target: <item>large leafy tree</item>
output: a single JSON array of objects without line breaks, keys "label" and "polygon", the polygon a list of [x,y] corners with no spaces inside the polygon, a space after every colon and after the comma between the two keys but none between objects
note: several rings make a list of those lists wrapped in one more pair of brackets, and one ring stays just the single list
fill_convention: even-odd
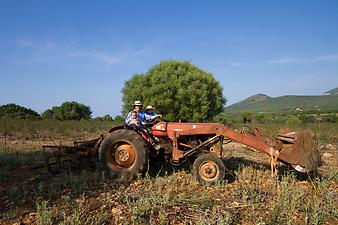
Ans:
[{"label": "large leafy tree", "polygon": [[133,101],[138,100],[143,101],[145,105],[154,105],[157,111],[163,114],[166,121],[176,121],[180,119],[183,121],[192,121],[199,122],[211,120],[216,115],[223,111],[226,100],[223,96],[222,91],[223,89],[218,81],[214,79],[213,75],[202,70],[186,61],[182,62],[173,60],[164,61],[150,69],[147,73],[134,75],[131,79],[125,82],[125,86],[122,90],[123,114],[125,114],[132,109]]},{"label": "large leafy tree", "polygon": [[43,111],[42,118],[44,119],[65,120],[71,120],[90,119],[91,117],[91,112],[92,114],[90,107],[85,105],[81,103],[79,103],[72,101],[74,102],[65,102],[60,106],[55,106],[51,108],[53,109],[49,109],[44,112]]}]

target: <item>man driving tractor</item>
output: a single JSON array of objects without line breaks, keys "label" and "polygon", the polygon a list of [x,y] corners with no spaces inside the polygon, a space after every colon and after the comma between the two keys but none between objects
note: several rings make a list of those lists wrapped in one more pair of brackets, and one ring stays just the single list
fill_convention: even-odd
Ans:
[{"label": "man driving tractor", "polygon": [[144,116],[146,123],[146,127],[153,127],[157,121],[158,119],[162,118],[162,115],[158,114],[155,114],[157,113],[153,111],[155,110],[153,106],[149,105],[146,108],[146,110],[144,114]]},{"label": "man driving tractor", "polygon": [[160,118],[162,118],[162,115],[158,114],[157,115],[154,111],[154,107],[150,105],[148,105],[144,114],[145,122],[144,121],[145,128],[147,132],[151,138],[153,143],[157,144],[159,141],[159,139],[153,135],[152,131],[152,127],[158,122],[159,122]]}]

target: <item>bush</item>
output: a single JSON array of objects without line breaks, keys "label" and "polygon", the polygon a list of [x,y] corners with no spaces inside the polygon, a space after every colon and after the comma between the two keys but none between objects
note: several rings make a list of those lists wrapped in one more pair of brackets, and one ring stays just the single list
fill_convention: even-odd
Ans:
[{"label": "bush", "polygon": [[321,121],[324,122],[337,123],[338,119],[337,115],[333,114],[329,114],[331,115],[326,115],[322,116]]},{"label": "bush", "polygon": [[251,112],[244,112],[246,113],[242,113],[242,121],[244,124],[251,123],[253,121],[254,117],[255,114]]},{"label": "bush", "polygon": [[311,123],[315,122],[315,117],[313,115],[309,114],[301,114],[300,117],[299,117],[302,122],[307,123]]},{"label": "bush", "polygon": [[6,104],[8,105],[4,105],[0,106],[0,118],[22,119],[31,119],[35,120],[40,119],[40,115],[35,111],[31,109],[26,108],[22,106],[14,104]]},{"label": "bush", "polygon": [[217,115],[213,118],[213,122],[222,123],[226,125],[229,125],[230,126],[236,123],[239,123],[240,121],[240,120],[237,115],[221,113]]},{"label": "bush", "polygon": [[272,114],[264,113],[259,113],[261,114],[257,114],[255,117],[255,119],[258,121],[256,122],[263,123],[269,123],[274,122],[274,116]]},{"label": "bush", "polygon": [[301,123],[301,122],[300,118],[294,115],[292,115],[288,118],[287,123],[292,124],[296,124]]}]

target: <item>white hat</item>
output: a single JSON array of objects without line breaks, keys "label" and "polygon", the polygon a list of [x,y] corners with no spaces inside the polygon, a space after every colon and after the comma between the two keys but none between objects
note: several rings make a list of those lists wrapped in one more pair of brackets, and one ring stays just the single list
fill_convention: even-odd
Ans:
[{"label": "white hat", "polygon": [[149,104],[146,108],[146,110],[154,110],[154,107],[150,105]]},{"label": "white hat", "polygon": [[143,105],[141,101],[135,101],[134,104],[134,106],[142,106]]}]

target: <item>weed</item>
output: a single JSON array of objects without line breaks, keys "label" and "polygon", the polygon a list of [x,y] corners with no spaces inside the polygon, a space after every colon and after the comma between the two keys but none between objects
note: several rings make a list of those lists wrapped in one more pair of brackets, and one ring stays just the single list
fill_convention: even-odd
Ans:
[{"label": "weed", "polygon": [[43,201],[39,203],[38,202],[36,206],[37,212],[36,217],[36,221],[38,225],[48,225],[52,224],[53,218],[53,213],[52,208],[48,206],[48,201]]},{"label": "weed", "polygon": [[199,218],[196,224],[201,225],[220,224],[224,225],[228,225],[233,224],[234,220],[234,216],[232,212],[225,210],[226,211],[216,212],[211,211],[209,215],[208,216],[204,216],[204,218]]},{"label": "weed", "polygon": [[17,215],[17,208],[15,207],[13,208],[11,208],[4,213],[0,214],[0,218],[2,217],[3,219],[10,220],[14,219]]},{"label": "weed", "polygon": [[51,136],[60,135],[71,136],[75,134],[87,132],[90,133],[94,133],[104,131],[106,131],[114,125],[111,121],[84,120],[77,121],[73,120],[68,121],[46,120],[38,120],[34,121],[30,120],[25,120],[5,119],[0,119],[0,134],[5,134],[5,132],[10,136],[19,134],[28,137],[42,137],[46,135]]},{"label": "weed", "polygon": [[83,224],[84,218],[85,218],[83,212],[78,208],[73,208],[70,214],[67,215],[64,211],[63,214],[62,221],[58,224],[63,225],[79,225]]},{"label": "weed", "polygon": [[335,199],[335,195],[334,190],[329,189],[329,181],[324,179],[323,180],[315,179],[310,181],[312,185],[314,194],[310,195],[307,195],[307,198],[305,198],[304,206],[305,216],[305,220],[306,224],[312,224],[317,225],[323,223],[327,219],[333,219],[338,217],[338,213]]},{"label": "weed", "polygon": [[[44,170],[28,171],[26,166],[42,160],[40,152],[36,151],[36,147],[28,145],[23,141],[22,148],[10,143],[16,143],[17,134],[20,140],[35,141],[38,145],[42,139],[78,139],[91,133],[105,131],[112,125],[111,123],[87,121],[17,121],[9,122],[9,136],[12,140],[7,143],[6,149],[0,146],[0,183],[4,184],[0,198],[1,202],[10,199],[0,218],[0,223],[8,224],[19,220],[22,209],[35,210],[34,204],[38,198],[36,222],[40,224],[105,224],[109,223],[118,224],[170,224],[250,224],[261,222],[258,224],[322,224],[333,221],[338,217],[336,205],[337,199],[336,188],[337,172],[335,164],[325,165],[325,173],[326,179],[316,179],[300,182],[291,174],[287,174],[279,180],[271,180],[269,167],[260,167],[250,162],[252,157],[254,161],[262,154],[250,152],[246,156],[250,159],[244,162],[237,158],[227,160],[227,169],[233,180],[228,183],[218,183],[210,187],[204,187],[198,184],[189,173],[176,171],[168,173],[159,170],[158,174],[148,174],[141,176],[135,181],[122,184],[118,187],[114,182],[107,179],[96,164],[86,164],[85,162],[76,169],[73,164],[65,163],[62,173],[55,176],[48,175]],[[291,125],[293,129],[298,130],[309,128],[316,132],[316,136],[319,141],[337,141],[337,125],[323,123]],[[262,130],[268,134],[277,134],[279,129],[285,127],[285,123],[267,123],[262,125]],[[83,199],[81,205],[76,199]],[[86,171],[79,167],[85,165]],[[40,199],[49,199],[50,201],[40,201]],[[0,135],[0,144],[4,143]],[[235,156],[240,154],[233,150]]]},{"label": "weed", "polygon": [[238,172],[237,173],[237,181],[239,185],[239,187],[238,191],[240,194],[241,198],[244,202],[244,204],[252,204],[261,203],[265,202],[267,195],[266,197],[266,193],[262,188],[262,181],[264,181],[264,176],[260,170],[258,170],[248,167],[244,167]]},{"label": "weed", "polygon": [[276,202],[271,214],[271,223],[276,224],[274,223],[294,224],[294,217],[300,207],[303,203],[304,191],[296,187],[295,183],[296,181],[294,175],[287,175],[281,178],[283,179],[278,184],[278,194]]}]

